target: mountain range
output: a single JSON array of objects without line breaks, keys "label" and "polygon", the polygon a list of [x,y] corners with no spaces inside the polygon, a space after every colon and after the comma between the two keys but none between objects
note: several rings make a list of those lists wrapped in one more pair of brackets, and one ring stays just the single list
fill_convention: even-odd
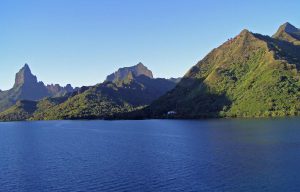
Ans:
[{"label": "mountain range", "polygon": [[[64,119],[91,119],[112,117],[120,113],[126,113],[143,107],[148,105],[156,99],[157,99],[168,91],[174,88],[178,79],[171,78],[173,79],[154,78],[152,72],[141,63],[134,66],[120,69],[108,76],[105,81],[94,86],[78,88],[75,90],[68,86],[67,86],[62,89],[59,85],[43,86],[43,91],[45,88],[45,94],[37,95],[40,97],[23,97],[15,104],[0,114],[0,119],[5,120],[28,120],[26,119],[37,120]],[[16,82],[18,84],[23,85],[24,79],[34,84],[36,79],[27,74],[30,78],[23,75],[17,75]],[[27,90],[32,93],[39,93],[40,88],[30,86]],[[26,65],[25,70],[30,72],[28,65]],[[47,96],[47,97],[39,100],[36,98],[41,98]],[[24,72],[24,68],[20,70]],[[27,80],[33,78],[34,80]]]},{"label": "mountain range", "polygon": [[69,86],[62,88],[58,85],[46,86],[42,83],[37,81],[35,76],[31,75],[28,64],[16,75],[16,82],[12,90],[0,92],[0,107],[7,110],[0,113],[0,120],[29,120],[70,119],[97,119],[110,118],[114,119],[161,118],[234,118],[293,116],[300,115],[300,30],[289,23],[282,24],[273,36],[268,36],[243,30],[235,37],[228,40],[220,46],[214,49],[195,65],[191,67],[183,77],[178,79],[170,79],[154,78],[152,72],[141,63],[131,67],[121,68],[107,77],[105,81],[94,86],[79,88],[75,90]]}]

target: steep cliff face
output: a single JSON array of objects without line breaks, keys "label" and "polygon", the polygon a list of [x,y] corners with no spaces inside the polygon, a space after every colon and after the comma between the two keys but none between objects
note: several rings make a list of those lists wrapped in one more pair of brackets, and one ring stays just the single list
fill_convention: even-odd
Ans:
[{"label": "steep cliff face", "polygon": [[13,99],[18,100],[38,100],[44,97],[50,96],[50,94],[47,89],[43,82],[38,82],[37,77],[32,74],[28,64],[25,64],[23,68],[21,68],[19,72],[16,74],[15,79],[15,83],[13,87],[10,91],[11,92],[16,94],[14,95],[10,95],[14,97]]},{"label": "steep cliff face", "polygon": [[37,78],[37,77],[32,74],[30,69],[28,65],[29,64],[25,64],[23,68],[21,68],[19,72],[16,74],[15,78],[15,82],[14,87],[22,86],[25,85],[36,84],[38,83]]},{"label": "steep cliff face", "polygon": [[73,88],[69,85],[65,86],[67,87],[62,87],[58,85],[54,86],[47,86],[42,82],[38,81],[36,76],[32,74],[32,73],[28,65],[29,64],[25,64],[19,71],[15,76],[15,82],[13,87],[9,90],[0,92],[0,111],[2,111],[8,108],[13,105],[18,101],[21,100],[27,100],[36,101],[46,97],[55,96],[60,96],[73,91]]}]

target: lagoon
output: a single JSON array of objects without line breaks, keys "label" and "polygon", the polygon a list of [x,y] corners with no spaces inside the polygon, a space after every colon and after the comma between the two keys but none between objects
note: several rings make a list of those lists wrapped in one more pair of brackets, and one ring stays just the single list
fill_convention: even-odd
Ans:
[{"label": "lagoon", "polygon": [[54,121],[14,122],[0,123],[0,191],[57,191],[61,192],[68,191],[177,191],[300,191],[300,119],[290,118],[291,119],[235,120],[155,120],[133,121]]}]

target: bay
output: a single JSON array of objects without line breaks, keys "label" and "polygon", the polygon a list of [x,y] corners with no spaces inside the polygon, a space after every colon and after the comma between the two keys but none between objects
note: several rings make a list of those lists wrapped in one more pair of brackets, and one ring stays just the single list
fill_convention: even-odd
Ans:
[{"label": "bay", "polygon": [[250,191],[300,191],[300,185],[300,119],[295,118],[287,119],[239,120],[155,120],[133,121],[48,121],[0,123],[0,191],[100,191]]}]

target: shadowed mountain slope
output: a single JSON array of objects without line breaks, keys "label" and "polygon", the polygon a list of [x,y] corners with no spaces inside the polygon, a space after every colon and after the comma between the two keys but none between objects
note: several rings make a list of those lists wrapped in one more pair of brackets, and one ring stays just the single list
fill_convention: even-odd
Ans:
[{"label": "shadowed mountain slope", "polygon": [[[176,111],[174,117],[183,118],[222,117],[251,117],[274,116],[298,115],[300,108],[300,84],[299,80],[300,54],[300,48],[293,42],[280,38],[279,33],[274,38],[252,33],[247,30],[243,30],[239,35],[213,50],[202,60],[200,61],[188,71],[176,88],[164,95],[143,111],[147,117],[167,117],[168,111]],[[294,33],[297,30],[288,26],[286,31]]]},{"label": "shadowed mountain slope", "polygon": [[277,32],[273,35],[273,38],[285,41],[287,41],[296,45],[300,45],[300,29],[297,28],[288,22],[282,25],[281,25]]}]

